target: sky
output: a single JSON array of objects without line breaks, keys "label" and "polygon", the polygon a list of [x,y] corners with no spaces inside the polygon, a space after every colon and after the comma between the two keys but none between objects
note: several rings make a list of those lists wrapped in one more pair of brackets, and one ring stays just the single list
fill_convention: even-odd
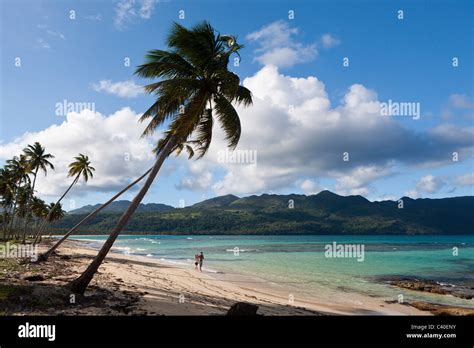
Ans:
[{"label": "sky", "polygon": [[[153,102],[153,97],[144,93],[142,87],[152,81],[134,76],[135,67],[143,62],[146,51],[166,48],[166,36],[173,21],[189,27],[207,19],[219,33],[236,35],[238,42],[245,45],[240,60],[231,60],[229,67],[253,93],[252,107],[236,107],[241,119],[242,135],[236,151],[227,150],[222,131],[215,123],[213,142],[207,155],[199,160],[170,156],[144,201],[185,206],[220,195],[286,194],[291,193],[314,194],[327,189],[342,195],[362,195],[371,200],[397,199],[403,196],[415,198],[436,198],[472,195],[474,182],[474,69],[473,64],[474,2],[470,1],[249,1],[188,1],[124,0],[115,1],[3,0],[0,4],[0,64],[0,164],[20,153],[26,145],[39,141],[54,158],[55,170],[38,176],[37,194],[48,201],[55,201],[72,181],[67,176],[67,166],[78,153],[87,154],[96,170],[93,179],[86,183],[80,181],[68,196],[63,208],[68,210],[104,201],[152,166],[154,157],[151,151],[165,128],[159,128],[153,136],[140,137],[145,125],[137,120]],[[132,199],[135,191],[129,191],[122,199]]]}]

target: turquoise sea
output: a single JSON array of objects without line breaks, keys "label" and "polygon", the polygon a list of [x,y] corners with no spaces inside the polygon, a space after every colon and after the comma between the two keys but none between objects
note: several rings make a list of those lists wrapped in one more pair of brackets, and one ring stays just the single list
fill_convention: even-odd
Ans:
[{"label": "turquoise sea", "polygon": [[[236,283],[250,284],[255,288],[271,288],[283,294],[291,294],[297,298],[308,299],[320,298],[333,303],[347,303],[351,301],[350,293],[356,293],[395,301],[400,293],[407,300],[426,300],[437,303],[459,305],[474,308],[474,299],[470,300],[449,296],[417,292],[395,288],[387,284],[384,278],[396,276],[428,279],[456,286],[469,286],[474,292],[474,236],[203,236],[123,235],[115,242],[113,251],[126,254],[148,256],[182,267],[194,267],[194,255],[202,251],[205,256],[204,271],[213,273],[218,280],[229,280]],[[364,247],[364,257],[362,263],[351,257],[329,258],[325,255],[325,246],[334,244],[353,244]],[[72,239],[85,241],[98,248],[107,236],[73,236]]]}]

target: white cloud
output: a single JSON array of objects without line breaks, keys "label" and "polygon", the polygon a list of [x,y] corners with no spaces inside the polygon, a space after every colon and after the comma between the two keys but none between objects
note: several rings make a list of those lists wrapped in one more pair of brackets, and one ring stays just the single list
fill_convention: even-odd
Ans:
[{"label": "white cloud", "polygon": [[399,199],[400,198],[393,195],[382,195],[374,198],[372,201],[384,201],[388,200],[395,201]]},{"label": "white cloud", "polygon": [[141,6],[139,10],[139,14],[140,18],[147,19],[149,19],[150,18],[154,8],[156,1],[154,0],[144,0],[141,2]]},{"label": "white cloud", "polygon": [[474,109],[474,103],[470,101],[468,96],[461,94],[453,94],[449,96],[449,101],[452,106],[456,108],[465,109]]},{"label": "white cloud", "polygon": [[366,196],[373,192],[373,189],[369,186],[372,182],[379,178],[387,176],[391,173],[390,169],[382,166],[368,165],[370,166],[359,166],[341,175],[335,174],[337,175],[335,190],[339,195],[361,195]]},{"label": "white cloud", "polygon": [[51,30],[46,30],[46,33],[51,36],[56,37],[58,37],[62,39],[62,40],[66,40],[65,35],[60,32],[58,32]]},{"label": "white cloud", "polygon": [[469,186],[474,185],[474,173],[470,173],[457,177],[455,181],[457,185],[464,186]]},{"label": "white cloud", "polygon": [[420,192],[433,193],[437,192],[440,188],[444,186],[445,184],[442,180],[432,175],[426,175],[428,176],[423,176],[418,182],[416,185],[416,189]]},{"label": "white cloud", "polygon": [[420,178],[416,184],[415,189],[411,190],[406,193],[407,197],[416,198],[423,196],[425,194],[433,194],[439,192],[440,189],[447,184],[441,179],[432,175],[427,175]]},{"label": "white cloud", "polygon": [[150,19],[156,4],[158,3],[158,0],[122,0],[118,2],[115,8],[115,14],[114,23],[117,29],[121,30],[126,29],[128,25],[133,23],[140,19],[146,20]]},{"label": "white cloud", "polygon": [[302,181],[300,185],[300,188],[303,193],[307,195],[311,195],[319,193],[322,189],[320,185],[315,181],[310,179],[306,179]]},{"label": "white cloud", "polygon": [[247,40],[256,42],[259,47],[256,51],[258,55],[255,59],[263,65],[274,65],[280,67],[286,67],[313,60],[317,56],[318,52],[315,44],[305,45],[296,41],[295,37],[298,33],[298,29],[290,27],[285,21],[277,21],[263,27],[259,30],[251,33],[246,36]]},{"label": "white cloud", "polygon": [[102,21],[103,17],[102,14],[98,13],[94,15],[87,15],[83,17],[87,20],[96,21]]},{"label": "white cloud", "polygon": [[113,82],[110,80],[102,80],[97,83],[92,84],[93,89],[98,92],[103,92],[121,97],[132,98],[144,93],[142,86],[138,85],[132,80],[121,81],[117,82]]},{"label": "white cloud", "polygon": [[[254,75],[245,79],[242,83],[253,92],[254,104],[248,108],[236,107],[241,119],[242,135],[237,150],[257,151],[257,164],[220,163],[219,154],[226,146],[222,132],[216,123],[212,144],[206,156],[199,161],[206,164],[206,169],[212,172],[217,169],[225,171],[211,186],[217,195],[230,193],[246,195],[299,187],[305,178],[327,178],[336,180],[336,188],[340,193],[374,195],[372,185],[374,181],[392,174],[398,165],[417,166],[431,161],[438,164],[451,163],[451,159],[445,152],[461,151],[467,153],[473,147],[472,134],[453,126],[438,127],[430,132],[421,133],[410,130],[395,120],[381,116],[377,93],[359,84],[351,85],[339,104],[331,105],[324,83],[313,76],[297,78],[281,74],[275,66],[265,66]],[[349,152],[349,161],[343,161],[343,152]]]},{"label": "white cloud", "polygon": [[405,196],[409,197],[414,199],[419,198],[419,193],[415,190],[410,190],[405,193]]},{"label": "white cloud", "polygon": [[124,108],[108,116],[89,110],[84,110],[79,113],[68,113],[64,122],[58,125],[53,125],[39,132],[28,132],[9,143],[0,145],[0,158],[5,160],[21,153],[22,149],[28,145],[38,141],[55,157],[52,161],[55,166],[55,171],[49,171],[47,177],[39,176],[37,183],[37,188],[41,196],[46,196],[52,200],[65,191],[72,179],[67,177],[68,165],[79,153],[89,156],[92,165],[95,169],[94,178],[85,184],[81,181],[74,190],[73,195],[99,191],[107,192],[114,191],[124,186],[147,170],[153,163],[152,145],[145,139],[140,138],[145,125],[138,122],[139,115],[129,108]]},{"label": "white cloud", "polygon": [[322,35],[320,40],[323,47],[325,48],[329,48],[334,47],[340,44],[340,40],[339,40],[328,33]]},{"label": "white cloud", "polygon": [[194,161],[189,164],[189,169],[185,176],[181,179],[179,183],[176,187],[178,190],[187,189],[193,191],[205,191],[211,186],[213,177],[211,172],[205,165],[202,161]]},{"label": "white cloud", "polygon": [[50,49],[51,47],[49,43],[47,42],[42,38],[38,38],[37,41],[37,46],[35,47],[46,49]]}]

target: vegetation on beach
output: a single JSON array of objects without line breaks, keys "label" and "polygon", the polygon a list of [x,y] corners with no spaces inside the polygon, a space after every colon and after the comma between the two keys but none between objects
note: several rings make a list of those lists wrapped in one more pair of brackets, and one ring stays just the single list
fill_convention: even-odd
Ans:
[{"label": "vegetation on beach", "polygon": [[[139,77],[159,79],[144,87],[147,92],[155,94],[157,99],[153,104],[142,116],[140,121],[149,121],[142,136],[153,134],[157,127],[167,124],[167,129],[154,150],[157,156],[153,167],[106,202],[85,217],[65,233],[64,237],[39,258],[43,261],[71,234],[140,180],[147,177],[143,186],[116,224],[104,245],[87,269],[81,276],[69,284],[70,290],[82,294],[92,279],[118,236],[130,219],[153,182],[165,159],[173,153],[180,154],[184,149],[191,159],[196,153],[199,159],[205,155],[211,143],[214,123],[218,122],[224,131],[228,145],[232,149],[237,146],[241,132],[239,116],[234,108],[235,103],[247,106],[252,104],[251,92],[240,84],[240,78],[228,69],[230,57],[241,49],[234,36],[221,35],[206,21],[188,29],[176,23],[172,25],[167,41],[169,50],[151,50],[146,56],[146,63],[137,68],[136,73]],[[26,242],[27,237],[33,238],[33,244],[39,242],[49,224],[64,217],[61,201],[82,177],[85,183],[92,178],[94,170],[87,155],[79,154],[69,166],[68,177],[73,177],[73,181],[56,202],[48,205],[35,195],[35,186],[39,170],[47,174],[47,169],[55,169],[50,160],[55,156],[45,153],[45,148],[39,143],[27,146],[21,155],[8,161],[0,173],[0,189],[2,212],[2,228],[4,241],[16,238]],[[30,227],[30,222],[34,222],[35,227]]]},{"label": "vegetation on beach", "polygon": [[[39,237],[41,229],[37,229],[39,223],[44,228],[50,223],[65,216],[60,204],[56,204],[52,203],[48,205],[41,199],[35,195],[35,187],[37,182],[37,178],[40,170],[47,176],[48,169],[54,170],[54,166],[50,161],[54,156],[45,152],[45,148],[40,143],[36,142],[32,145],[28,145],[19,156],[16,156],[6,162],[5,166],[0,169],[0,203],[2,211],[1,223],[2,235],[3,240],[14,239],[20,239],[25,243],[26,237],[35,234]],[[35,228],[30,227],[30,222],[34,222]]]}]

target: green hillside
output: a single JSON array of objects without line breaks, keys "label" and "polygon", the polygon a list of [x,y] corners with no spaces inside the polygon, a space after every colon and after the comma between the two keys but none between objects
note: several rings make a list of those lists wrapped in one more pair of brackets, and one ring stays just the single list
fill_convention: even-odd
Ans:
[{"label": "green hillside", "polygon": [[[361,196],[351,196],[343,197],[325,190],[316,195],[270,195],[252,196],[241,198],[231,195],[213,198],[182,209],[157,205],[155,210],[140,211],[135,214],[125,229],[125,233],[148,234],[308,234],[473,234],[474,218],[474,196],[437,199],[414,199],[403,197],[403,209],[398,209],[398,203],[393,201],[371,202]],[[120,213],[127,208],[123,200],[119,209],[99,214],[82,228],[79,233],[88,234],[109,233],[115,225]],[[53,226],[54,233],[62,233],[82,219],[86,214],[69,214]]]}]

